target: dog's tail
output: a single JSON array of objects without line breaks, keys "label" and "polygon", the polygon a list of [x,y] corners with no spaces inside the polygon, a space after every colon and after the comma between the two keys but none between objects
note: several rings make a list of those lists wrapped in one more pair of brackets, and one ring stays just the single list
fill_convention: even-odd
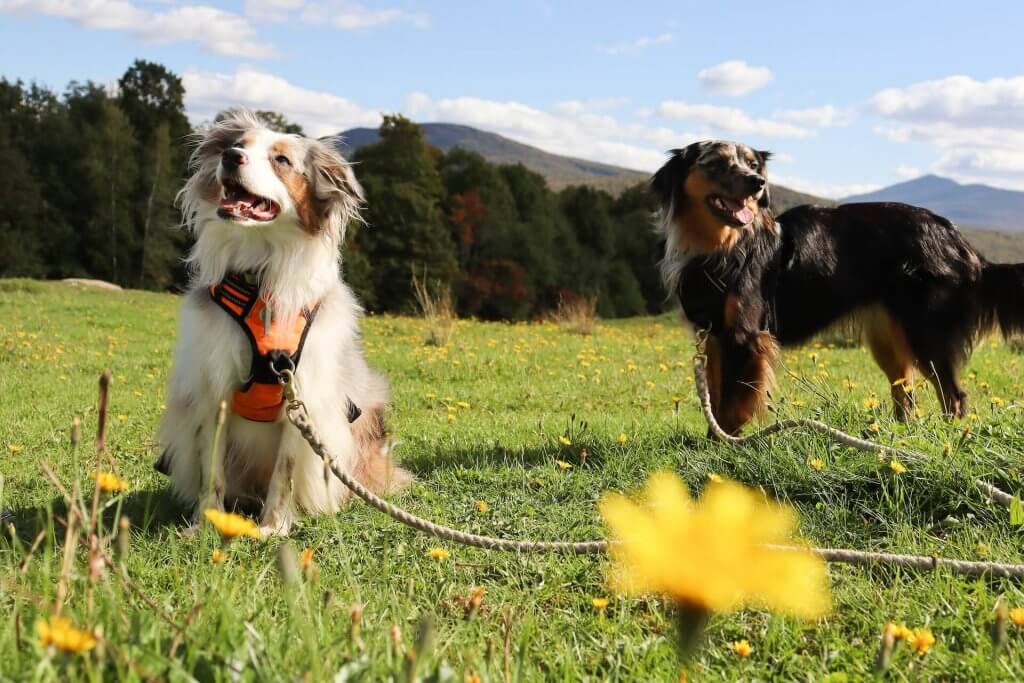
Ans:
[{"label": "dog's tail", "polygon": [[985,263],[982,281],[982,292],[983,302],[993,326],[997,325],[1004,338],[1024,333],[1024,264],[1003,264]]},{"label": "dog's tail", "polygon": [[383,419],[383,406],[374,406],[362,411],[358,418],[351,425],[357,448],[357,460],[352,473],[358,481],[378,495],[384,495],[397,492],[407,487],[412,481],[412,474],[396,465],[391,452],[393,443],[387,434]]}]

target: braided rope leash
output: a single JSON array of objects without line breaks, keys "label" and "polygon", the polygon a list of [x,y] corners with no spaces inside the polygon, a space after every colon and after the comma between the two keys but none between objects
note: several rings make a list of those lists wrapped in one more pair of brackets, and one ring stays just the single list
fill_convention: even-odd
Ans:
[{"label": "braided rope leash", "polygon": [[[862,451],[867,451],[899,457],[909,462],[927,460],[925,455],[886,446],[862,439],[832,427],[818,420],[803,418],[796,418],[777,421],[757,432],[741,437],[730,435],[721,428],[712,410],[707,375],[707,366],[706,343],[708,335],[707,330],[700,329],[696,334],[697,352],[694,357],[694,377],[702,412],[714,436],[723,441],[738,446],[747,445],[763,439],[767,436],[787,430],[802,428],[824,434],[837,443]],[[1008,508],[1014,499],[1012,495],[981,479],[975,479],[974,484],[979,490],[992,500]]]},{"label": "braided rope leash", "polygon": [[[281,378],[287,400],[286,413],[291,424],[296,427],[311,448],[324,463],[326,477],[330,472],[366,503],[401,523],[430,535],[459,544],[483,549],[531,553],[597,554],[608,553],[608,541],[560,542],[504,539],[468,533],[424,519],[390,503],[375,494],[338,466],[320,439],[303,403],[298,397],[294,376],[290,371],[286,371]],[[954,573],[972,576],[988,575],[1024,579],[1024,565],[956,560],[929,556],[896,554],[837,549],[775,545],[769,547],[776,550],[797,551],[809,551],[830,562],[870,567],[880,565],[897,566],[914,570],[933,571],[943,566]],[[712,414],[709,423],[717,425]],[[703,385],[706,394],[707,384],[705,377]]]}]

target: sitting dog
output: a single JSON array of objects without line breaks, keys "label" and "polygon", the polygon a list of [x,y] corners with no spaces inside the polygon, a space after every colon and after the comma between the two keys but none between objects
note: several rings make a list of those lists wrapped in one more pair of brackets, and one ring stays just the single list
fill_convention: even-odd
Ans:
[{"label": "sitting dog", "polygon": [[[191,175],[178,197],[185,223],[196,239],[188,259],[193,278],[182,308],[177,345],[160,434],[163,452],[155,467],[169,476],[176,496],[194,507],[193,526],[205,510],[235,504],[262,504],[261,533],[287,534],[300,509],[310,514],[335,512],[347,501],[351,492],[332,475],[285,416],[281,375],[291,369],[309,415],[335,462],[377,493],[393,492],[411,480],[408,473],[393,466],[382,415],[389,397],[386,380],[367,366],[359,337],[360,306],[340,277],[339,255],[347,224],[358,219],[363,194],[350,166],[327,142],[272,132],[251,112],[232,109],[202,134],[190,161]],[[231,407],[214,452],[216,420],[222,400]]]},{"label": "sitting dog", "polygon": [[889,379],[896,418],[905,418],[912,408],[915,371],[923,373],[934,385],[946,415],[960,417],[967,411],[967,397],[958,376],[977,339],[997,327],[1006,335],[1024,331],[1024,265],[989,264],[948,220],[927,210],[898,203],[858,203],[834,207],[800,206],[774,217],[771,209],[766,165],[770,155],[733,142],[706,141],[675,150],[650,183],[660,210],[658,224],[666,242],[661,272],[667,288],[679,298],[685,318],[697,328],[708,330],[708,374],[713,412],[726,433],[736,434],[763,406],[774,379],[773,366],[778,347],[801,344],[835,323],[852,320],[861,326],[874,359]]}]

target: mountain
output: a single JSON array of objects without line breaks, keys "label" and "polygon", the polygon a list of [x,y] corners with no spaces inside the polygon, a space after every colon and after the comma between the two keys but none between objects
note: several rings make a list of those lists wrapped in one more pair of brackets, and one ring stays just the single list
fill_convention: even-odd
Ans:
[{"label": "mountain", "polygon": [[887,187],[877,191],[845,198],[843,202],[884,201],[896,201],[925,207],[949,219],[958,225],[982,229],[1024,232],[1024,192],[1000,189],[980,184],[961,184],[949,179],[933,175],[926,175],[919,178]]},{"label": "mountain", "polygon": [[[521,164],[545,177],[552,188],[557,190],[571,184],[585,184],[604,189],[615,194],[630,186],[647,180],[651,174],[606,164],[553,154],[528,145],[513,141],[500,135],[463,125],[443,123],[425,123],[420,125],[423,130],[427,143],[446,152],[455,147],[476,152],[492,163],[501,164]],[[348,154],[362,146],[375,143],[379,138],[378,130],[370,128],[355,128],[342,132],[342,150]]]}]

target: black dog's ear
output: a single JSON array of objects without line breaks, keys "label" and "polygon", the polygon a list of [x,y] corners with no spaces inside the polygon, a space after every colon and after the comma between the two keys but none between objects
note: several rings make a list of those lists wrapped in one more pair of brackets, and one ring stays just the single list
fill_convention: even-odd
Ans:
[{"label": "black dog's ear", "polygon": [[678,210],[681,203],[681,195],[680,191],[698,156],[703,143],[694,143],[684,148],[671,150],[669,160],[655,173],[650,182],[650,189],[661,211]]},{"label": "black dog's ear", "polygon": [[767,171],[767,163],[773,154],[769,151],[759,150],[755,150],[755,154],[758,158],[762,177],[764,177],[766,182],[762,195],[758,201],[758,205],[763,208],[767,209],[771,209],[771,202]]}]

